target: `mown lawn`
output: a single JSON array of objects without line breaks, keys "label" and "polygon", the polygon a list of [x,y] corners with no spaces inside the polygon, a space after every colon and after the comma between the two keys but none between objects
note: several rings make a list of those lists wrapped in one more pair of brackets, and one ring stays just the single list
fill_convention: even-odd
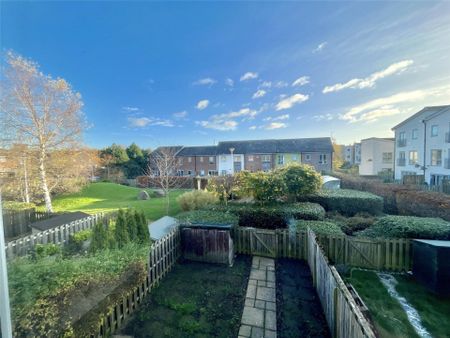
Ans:
[{"label": "mown lawn", "polygon": [[[53,203],[54,211],[58,212],[69,211],[81,211],[94,214],[100,212],[112,211],[121,208],[133,208],[143,211],[149,220],[155,220],[166,215],[165,198],[161,197],[155,197],[155,194],[149,189],[145,189],[149,194],[151,198],[148,200],[137,200],[138,193],[143,189],[111,183],[100,182],[91,184],[84,188],[78,193],[59,196],[53,199]],[[170,193],[170,206],[169,215],[177,215],[181,210],[175,198],[186,190],[175,190]]]}]

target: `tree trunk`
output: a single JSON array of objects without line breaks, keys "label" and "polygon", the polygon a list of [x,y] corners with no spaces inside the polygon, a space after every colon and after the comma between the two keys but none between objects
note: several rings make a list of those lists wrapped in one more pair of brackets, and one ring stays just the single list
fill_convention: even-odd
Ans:
[{"label": "tree trunk", "polygon": [[47,211],[52,213],[53,211],[51,199],[46,179],[45,162],[46,153],[44,144],[40,146],[39,161],[39,171],[41,183],[41,186],[44,196],[45,203]]},{"label": "tree trunk", "polygon": [[26,162],[26,157],[23,161],[24,165],[24,179],[25,197],[25,201],[26,203],[30,203],[29,191],[28,176]]}]

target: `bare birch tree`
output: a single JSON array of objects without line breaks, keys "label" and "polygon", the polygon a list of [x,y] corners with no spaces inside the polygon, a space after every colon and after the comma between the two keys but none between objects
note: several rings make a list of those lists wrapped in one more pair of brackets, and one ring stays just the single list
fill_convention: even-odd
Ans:
[{"label": "bare birch tree", "polygon": [[1,85],[1,117],[5,127],[5,133],[2,133],[2,137],[10,142],[26,144],[37,153],[40,186],[47,210],[53,212],[50,191],[47,180],[47,163],[50,152],[63,149],[74,148],[79,144],[84,126],[84,119],[81,109],[83,105],[80,94],[74,91],[64,79],[58,78],[54,79],[50,76],[42,73],[37,63],[9,51],[7,58]]},{"label": "bare birch tree", "polygon": [[170,190],[173,189],[179,188],[181,184],[181,177],[177,175],[180,167],[178,159],[176,156],[180,147],[160,147],[151,153],[147,170],[146,175],[160,187],[166,200],[166,214],[169,214],[170,202]]}]

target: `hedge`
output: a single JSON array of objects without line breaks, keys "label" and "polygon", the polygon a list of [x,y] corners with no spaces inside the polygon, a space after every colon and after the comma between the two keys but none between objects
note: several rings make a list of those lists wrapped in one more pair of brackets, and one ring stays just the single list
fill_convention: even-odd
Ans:
[{"label": "hedge", "polygon": [[362,178],[334,172],[333,175],[341,179],[341,188],[353,189],[370,192],[383,197],[384,201],[384,210],[386,213],[426,217],[440,217],[450,222],[450,196],[441,193],[422,191],[418,191],[416,187],[390,183],[384,183],[379,180]]},{"label": "hedge", "polygon": [[182,210],[187,211],[192,210],[196,210],[200,209],[209,204],[217,203],[219,199],[212,193],[206,191],[200,190],[194,190],[192,191],[186,192],[181,195],[177,197],[177,201],[182,209]]},{"label": "hedge", "polygon": [[336,190],[322,190],[315,194],[306,196],[305,199],[311,202],[319,203],[321,205],[328,211],[336,211],[345,215],[352,216],[359,212],[367,212],[376,215],[381,213],[383,209],[383,199],[380,197],[370,193],[346,189],[338,189]]},{"label": "hedge", "polygon": [[358,232],[357,236],[361,237],[382,238],[407,238],[450,240],[450,223],[440,218],[425,218],[409,216],[394,216],[390,215],[381,218],[371,227],[365,230]]},{"label": "hedge", "polygon": [[191,211],[180,213],[175,217],[182,223],[200,223],[223,224],[228,224],[237,225],[239,221],[237,216],[229,212],[216,211],[210,210],[194,210],[196,211]]},{"label": "hedge", "polygon": [[344,235],[344,234],[341,229],[338,225],[332,222],[326,221],[305,221],[301,220],[296,222],[296,226],[298,230],[307,230],[308,227],[314,232],[318,234],[331,235]]},{"label": "hedge", "polygon": [[285,212],[288,217],[293,217],[294,219],[313,220],[323,220],[325,217],[325,209],[321,205],[316,203],[305,202],[303,203],[298,203],[287,205],[283,208]]}]

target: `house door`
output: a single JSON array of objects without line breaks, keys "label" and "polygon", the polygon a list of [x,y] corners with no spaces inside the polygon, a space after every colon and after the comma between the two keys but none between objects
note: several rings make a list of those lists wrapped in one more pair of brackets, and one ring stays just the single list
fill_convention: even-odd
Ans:
[{"label": "house door", "polygon": [[234,171],[236,172],[240,172],[242,169],[241,162],[234,162]]}]

